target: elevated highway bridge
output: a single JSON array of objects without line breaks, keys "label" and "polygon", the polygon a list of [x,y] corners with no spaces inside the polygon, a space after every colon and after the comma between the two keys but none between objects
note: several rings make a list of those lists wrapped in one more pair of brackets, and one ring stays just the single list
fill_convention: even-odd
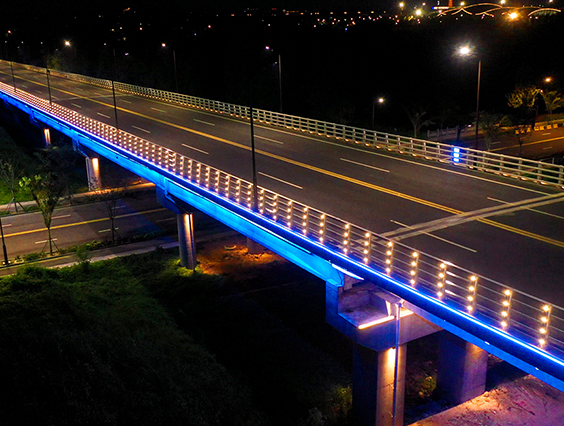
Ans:
[{"label": "elevated highway bridge", "polygon": [[[452,358],[444,363],[442,385],[451,394],[464,389],[455,402],[474,396],[485,384],[484,349],[564,391],[564,268],[564,170],[558,166],[265,111],[156,90],[1,61],[0,66],[0,95],[6,107],[26,113],[34,125],[66,133],[77,147],[100,154],[157,185],[161,202],[178,213],[182,239],[190,234],[190,224],[184,212],[197,208],[285,257],[327,281],[327,321],[355,340],[355,404],[363,409],[363,424],[400,424],[402,368],[407,341],[443,328],[452,334],[442,345]],[[392,377],[394,398],[388,398],[383,384]],[[393,367],[387,374],[381,360],[391,358]],[[253,174],[252,152],[254,143],[257,166]],[[479,370],[467,369],[470,362]]]}]

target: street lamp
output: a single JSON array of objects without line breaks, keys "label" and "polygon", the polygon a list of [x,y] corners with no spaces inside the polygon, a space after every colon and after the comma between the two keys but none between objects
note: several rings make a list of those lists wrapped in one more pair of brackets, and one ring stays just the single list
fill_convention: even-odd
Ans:
[{"label": "street lamp", "polygon": [[[475,132],[475,136],[474,149],[478,149],[478,143],[479,121],[479,108],[480,92],[481,76],[481,72],[482,62],[480,57],[478,60],[478,71],[477,84],[476,107],[476,115]],[[458,50],[458,55],[462,57],[468,57],[473,55],[473,49],[468,46],[461,46]]]},{"label": "street lamp", "polygon": [[50,70],[48,69],[46,69],[46,74],[48,89],[49,100],[49,104],[52,105],[51,84],[50,86]]},{"label": "street lamp", "polygon": [[[279,99],[280,105],[279,112],[282,113],[283,111],[282,84],[281,63],[281,56],[279,52],[278,54],[278,63],[277,61],[278,69],[279,90]],[[264,50],[271,51],[271,48],[267,45]]]},{"label": "street lamp", "polygon": [[[177,94],[179,91],[178,84],[177,71],[176,58],[175,49],[172,49],[173,63],[174,73],[175,83],[175,87]],[[165,49],[167,48],[167,44],[162,42],[161,47]]]},{"label": "street lamp", "polygon": [[372,130],[374,130],[375,108],[376,103],[380,104],[378,105],[382,105],[385,103],[385,99],[382,97],[377,97],[379,98],[375,98],[372,103],[372,122],[371,120],[372,126]]}]

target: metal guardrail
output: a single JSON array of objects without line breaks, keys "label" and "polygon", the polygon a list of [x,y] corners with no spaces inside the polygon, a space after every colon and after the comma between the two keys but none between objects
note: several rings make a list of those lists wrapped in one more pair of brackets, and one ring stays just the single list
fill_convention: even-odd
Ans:
[{"label": "metal guardrail", "polygon": [[[409,284],[416,289],[505,332],[514,337],[564,358],[564,309],[560,307],[458,266],[372,232],[366,229],[259,186],[259,212],[267,219],[282,225],[376,270]],[[0,82],[0,91],[76,127],[103,138],[114,145],[191,183],[247,208],[251,209],[253,184],[239,178],[116,128],[84,116],[74,111]],[[434,147],[434,154],[439,156],[443,146]],[[405,147],[414,150],[416,145]],[[480,158],[474,161],[486,161]]]},{"label": "metal guardrail", "polygon": [[[484,151],[452,146],[448,144],[412,138],[311,119],[263,110],[253,109],[253,119],[262,123],[331,138],[342,141],[414,156],[500,175],[538,183],[557,186],[564,189],[564,166]],[[250,111],[248,107],[216,101],[155,89],[115,82],[115,89],[121,92],[133,94],[200,109],[233,116],[248,120]],[[112,81],[52,70],[51,75],[111,89]],[[45,74],[46,69],[22,64],[15,64],[29,70]],[[1,63],[10,64],[6,60]]]}]

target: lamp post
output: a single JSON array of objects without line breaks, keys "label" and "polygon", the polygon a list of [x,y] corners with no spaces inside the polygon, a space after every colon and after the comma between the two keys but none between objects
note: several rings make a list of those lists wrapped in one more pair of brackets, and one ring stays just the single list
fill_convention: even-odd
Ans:
[{"label": "lamp post", "polygon": [[4,265],[6,265],[6,267],[9,263],[5,241],[3,230],[2,219],[0,215],[0,231],[2,242],[4,258]]},{"label": "lamp post", "polygon": [[13,61],[10,61],[11,70],[12,78],[13,82],[14,92],[16,92],[16,84],[14,72]]},{"label": "lamp post", "polygon": [[[279,52],[278,54],[278,60],[277,65],[278,71],[279,91],[279,112],[281,113],[283,112],[283,108],[282,87],[282,82],[281,61],[281,56]],[[271,51],[271,49],[268,45],[264,48],[268,51]]]},{"label": "lamp post", "polygon": [[116,54],[115,49],[114,47],[112,51],[113,53],[113,63],[112,82],[111,80],[112,87],[112,91],[114,107],[115,122],[115,126],[117,130],[119,130],[117,105],[115,92],[115,88],[116,66]]},{"label": "lamp post", "polygon": [[375,107],[376,103],[380,104],[380,105],[384,104],[385,100],[383,97],[380,97],[373,99],[372,106],[372,120],[371,122],[372,126],[372,130],[374,130],[375,111]]},{"label": "lamp post", "polygon": [[258,191],[258,185],[256,165],[255,144],[254,132],[253,115],[253,109],[252,105],[249,109],[250,119],[251,146],[252,156],[252,168],[253,190],[253,205],[252,209],[257,212],[259,212]]},{"label": "lamp post", "polygon": [[52,105],[51,84],[50,86],[50,70],[48,69],[46,69],[46,74],[48,90],[49,100],[49,104]]},{"label": "lamp post", "polygon": [[[474,149],[478,149],[478,144],[479,122],[479,110],[480,92],[481,78],[481,74],[482,62],[480,57],[478,60],[477,92],[476,97],[476,113],[475,134]],[[473,50],[467,46],[463,46],[458,48],[458,55],[464,57],[473,56]]]},{"label": "lamp post", "polygon": [[[177,73],[177,69],[176,58],[175,49],[172,49],[173,65],[174,74],[175,82],[175,89],[177,93],[179,92],[178,81]],[[167,44],[166,43],[162,43],[161,46],[163,48],[167,48]]]}]

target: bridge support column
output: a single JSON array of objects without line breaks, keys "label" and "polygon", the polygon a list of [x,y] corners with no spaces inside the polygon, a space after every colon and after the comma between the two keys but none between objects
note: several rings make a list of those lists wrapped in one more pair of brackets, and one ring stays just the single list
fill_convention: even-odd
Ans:
[{"label": "bridge support column", "polygon": [[188,269],[195,270],[197,262],[196,259],[196,253],[194,236],[193,215],[192,213],[178,213],[177,216],[178,238],[179,246],[180,264]]},{"label": "bridge support column", "polygon": [[397,388],[395,393],[396,403],[394,411],[394,380],[396,349],[392,348],[380,351],[374,351],[363,346],[355,343],[353,353],[353,413],[359,425],[382,426],[403,426],[404,410],[406,351],[406,344],[399,345],[398,374],[396,384]]},{"label": "bridge support column", "polygon": [[195,270],[197,264],[194,234],[194,222],[193,213],[185,211],[190,207],[187,205],[181,207],[173,200],[159,187],[157,187],[156,192],[157,200],[162,206],[175,213],[177,217],[177,224],[180,262],[181,266],[185,267],[192,270]]},{"label": "bridge support column", "polygon": [[94,191],[102,188],[102,184],[101,180],[99,158],[95,157],[89,158],[91,157],[85,157],[86,164],[87,178],[88,182],[89,190]]},{"label": "bridge support column", "polygon": [[264,252],[264,247],[253,240],[247,237],[247,243],[248,253],[251,254],[260,254]]},{"label": "bridge support column", "polygon": [[439,348],[439,359],[437,377],[437,391],[438,395],[446,400],[451,404],[457,405],[474,398],[485,392],[487,365],[488,355],[486,351],[444,330],[440,335]]}]

